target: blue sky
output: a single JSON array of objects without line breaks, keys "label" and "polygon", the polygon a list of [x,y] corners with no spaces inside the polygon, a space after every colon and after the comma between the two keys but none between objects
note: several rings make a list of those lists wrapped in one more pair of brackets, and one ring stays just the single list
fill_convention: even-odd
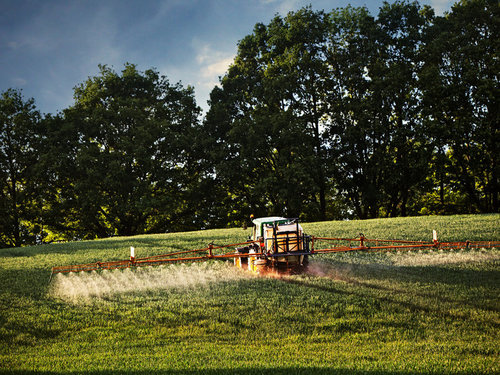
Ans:
[{"label": "blue sky", "polygon": [[[250,33],[257,22],[268,23],[276,13],[284,14],[310,4],[315,9],[329,10],[349,5],[366,6],[375,17],[383,1],[380,0],[187,0],[0,0],[0,93],[10,88],[21,89],[25,98],[33,97],[39,110],[43,113],[55,113],[73,104],[73,88],[98,72],[98,64],[107,64],[119,72],[125,62],[136,63],[141,71],[153,67],[173,82],[181,81],[184,86],[194,85],[198,105],[206,111],[209,94],[234,57],[237,49],[237,42]],[[451,9],[454,0],[420,0],[421,4],[431,5],[439,15]]]}]

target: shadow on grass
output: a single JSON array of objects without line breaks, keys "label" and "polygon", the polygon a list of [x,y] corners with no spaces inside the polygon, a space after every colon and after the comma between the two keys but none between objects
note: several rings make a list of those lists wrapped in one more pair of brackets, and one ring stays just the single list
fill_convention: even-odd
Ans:
[{"label": "shadow on grass", "polygon": [[[436,266],[415,266],[411,267],[405,266],[398,266],[396,272],[400,275],[399,279],[403,281],[418,282],[430,282],[467,287],[482,287],[488,284],[492,286],[498,286],[500,281],[500,272],[496,270],[477,270]],[[383,272],[376,275],[379,278],[391,277]]]},{"label": "shadow on grass", "polygon": [[[56,371],[42,371],[0,370],[0,374],[12,374],[16,375],[29,374],[50,375],[63,373],[67,374],[112,375],[124,374],[137,375],[146,375],[150,374],[167,375],[179,375],[183,374],[190,375],[252,375],[256,374],[263,375],[293,375],[298,374],[302,375],[306,374],[325,375],[416,375],[434,375],[441,372],[419,371],[395,371],[373,370],[356,370],[337,368],[321,368],[311,367],[307,368],[283,367],[277,368],[257,368],[249,369],[245,368],[223,369],[176,370],[143,370],[139,371],[133,370],[125,370],[79,371],[66,371],[62,372]],[[446,371],[448,375],[482,374],[487,374],[487,372]]]},{"label": "shadow on grass", "polygon": [[51,269],[39,268],[32,268],[30,269],[0,269],[0,293],[5,292],[21,297],[27,297],[34,300],[44,299],[49,287],[49,282],[51,273]]},{"label": "shadow on grass", "polygon": [[[439,266],[435,265],[427,266],[398,266],[394,265],[388,266],[376,264],[353,264],[345,262],[332,262],[327,265],[328,268],[324,276],[330,277],[329,273],[335,276],[340,275],[340,280],[352,282],[352,278],[368,280],[393,280],[397,283],[428,284],[428,283],[449,285],[463,288],[488,287],[496,288],[500,283],[500,273],[498,270],[486,269],[481,270]],[[364,282],[358,282],[362,285]]]},{"label": "shadow on grass", "polygon": [[[488,287],[494,290],[500,285],[500,271],[459,269],[442,267],[413,267],[397,266],[386,268],[368,265],[355,265],[339,262],[338,266],[339,272],[335,272],[336,266],[328,265],[332,268],[322,276],[343,282],[357,288],[347,290],[336,283],[320,284],[302,279],[282,279],[288,283],[303,286],[338,295],[350,295],[362,298],[368,298],[400,306],[413,312],[419,312],[430,313],[455,319],[470,319],[461,312],[449,311],[448,307],[443,307],[442,303],[452,304],[459,308],[466,306],[472,308],[496,313],[500,312],[498,304],[485,301],[478,298],[468,299],[461,293],[459,298],[455,298],[451,295],[443,295],[442,291],[428,291],[418,286],[431,283],[442,284],[465,290],[472,288],[481,288]],[[394,281],[386,285],[381,285],[376,281]],[[408,283],[417,285],[417,287],[404,288]],[[490,323],[498,325],[495,321]],[[418,301],[413,297],[419,297]]]},{"label": "shadow on grass", "polygon": [[[410,291],[400,288],[383,286],[369,281],[351,280],[349,282],[354,285],[364,288],[371,289],[377,291],[386,292],[392,295],[400,295],[402,296],[409,295],[431,300],[436,300],[440,302],[462,305],[466,305],[472,308],[485,310],[498,313],[500,311],[500,307],[486,304],[483,300],[468,300],[463,298],[459,299],[454,299],[448,296],[430,292],[424,292]],[[472,283],[478,284],[475,287],[484,287],[485,283],[473,279]],[[489,272],[482,272],[482,276],[490,276]],[[490,281],[494,281],[496,276],[493,272]],[[500,280],[497,280],[498,285],[500,285]],[[466,280],[463,282],[467,284]],[[427,279],[428,281],[433,279]]]},{"label": "shadow on grass", "polygon": [[[500,272],[497,270],[477,270],[434,266],[424,267],[420,266],[416,267],[405,267],[398,266],[395,271],[386,272],[382,271],[370,275],[370,279],[385,280],[394,280],[396,286],[399,281],[409,282],[416,285],[423,285],[431,283],[444,285],[448,287],[457,288],[467,292],[471,289],[481,289],[488,288],[491,290],[497,290],[500,283]],[[408,291],[404,289],[395,287],[387,287],[376,284],[367,280],[359,280],[352,283],[359,286],[371,289],[376,289],[390,293],[393,295],[402,295],[409,294],[426,299],[459,305],[466,305],[472,308],[485,310],[493,312],[500,312],[500,307],[497,303],[493,304],[489,304],[484,300],[480,298],[463,298],[455,299],[437,290],[428,292],[423,292],[424,288],[418,288],[419,291],[414,290]]]}]

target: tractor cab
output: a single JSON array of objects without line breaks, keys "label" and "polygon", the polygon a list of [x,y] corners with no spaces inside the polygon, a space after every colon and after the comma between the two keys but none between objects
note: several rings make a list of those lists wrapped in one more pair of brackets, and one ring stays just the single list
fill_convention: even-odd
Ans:
[{"label": "tractor cab", "polygon": [[310,250],[311,237],[303,233],[303,229],[299,223],[298,219],[279,217],[265,217],[261,218],[253,219],[253,227],[251,240],[251,244],[236,249],[236,254],[241,254],[241,257],[235,257],[235,265],[255,271],[261,266],[284,267],[292,267],[301,266],[307,262],[307,256],[311,253]]}]

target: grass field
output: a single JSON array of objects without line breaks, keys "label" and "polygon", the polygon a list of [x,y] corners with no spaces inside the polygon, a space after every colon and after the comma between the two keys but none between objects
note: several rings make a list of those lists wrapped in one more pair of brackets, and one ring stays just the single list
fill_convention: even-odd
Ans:
[{"label": "grass field", "polygon": [[[259,277],[221,262],[68,275],[58,275],[49,282],[50,267],[103,260],[127,259],[130,246],[135,246],[138,257],[201,247],[212,241],[218,244],[246,240],[250,230],[229,229],[120,238],[0,250],[0,373],[184,374],[500,374],[500,253],[498,249],[478,250],[369,253],[316,255],[307,274],[281,277]],[[500,240],[500,215],[407,218],[303,224],[305,231],[316,236],[356,236],[361,232],[370,237],[431,241],[432,229],[437,229],[440,240]]]}]

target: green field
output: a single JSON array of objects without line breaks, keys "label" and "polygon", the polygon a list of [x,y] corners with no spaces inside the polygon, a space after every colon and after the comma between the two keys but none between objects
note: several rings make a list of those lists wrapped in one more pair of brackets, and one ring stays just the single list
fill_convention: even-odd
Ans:
[{"label": "green field", "polygon": [[[213,241],[217,244],[246,240],[250,230],[227,229],[119,238],[0,250],[0,373],[184,374],[499,374],[500,368],[500,251],[496,249],[316,255],[307,274],[279,277],[260,277],[235,268],[227,261],[188,265],[176,265],[130,270],[55,276],[49,283],[50,267],[103,260],[127,259],[130,246],[135,246],[137,257],[202,247]],[[431,241],[433,228],[437,230],[440,240],[500,240],[500,215],[384,219],[361,221],[309,223],[303,225],[307,233],[318,236],[357,236],[361,232],[370,237]]]}]

